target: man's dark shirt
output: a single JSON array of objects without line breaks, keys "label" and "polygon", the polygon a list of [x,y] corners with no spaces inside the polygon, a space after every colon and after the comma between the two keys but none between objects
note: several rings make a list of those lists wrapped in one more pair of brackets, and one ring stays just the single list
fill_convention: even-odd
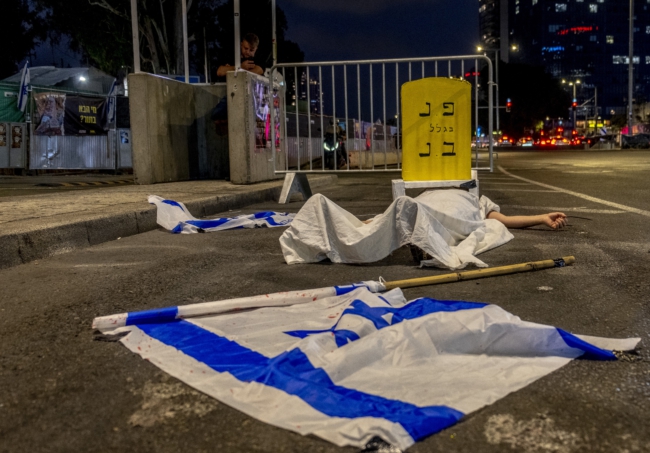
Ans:
[{"label": "man's dark shirt", "polygon": [[[234,52],[232,52],[232,55],[228,55],[228,59],[224,59],[218,62],[217,68],[214,72],[214,76],[213,81],[215,83],[226,83],[226,76],[221,77],[217,76],[217,72],[219,67],[227,64],[234,66],[234,62],[235,58],[234,56]],[[245,61],[252,61],[256,65],[262,68],[263,72],[265,69],[265,64],[261,57],[260,59],[257,55],[253,58],[241,58],[242,63]]]}]

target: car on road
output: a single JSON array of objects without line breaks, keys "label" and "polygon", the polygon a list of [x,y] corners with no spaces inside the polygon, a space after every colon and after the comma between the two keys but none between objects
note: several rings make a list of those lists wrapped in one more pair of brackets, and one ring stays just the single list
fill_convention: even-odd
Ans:
[{"label": "car on road", "polygon": [[514,146],[515,142],[514,138],[504,135],[502,137],[498,139],[496,145],[501,147],[510,146],[510,147]]},{"label": "car on road", "polygon": [[549,137],[541,137],[536,143],[537,146],[544,149],[556,148],[557,146],[557,142],[555,138]]},{"label": "car on road", "polygon": [[571,142],[572,141],[567,138],[562,136],[558,136],[554,137],[554,139],[556,141],[556,145],[559,146],[563,147],[564,146],[570,146]]},{"label": "car on road", "polygon": [[521,137],[517,142],[517,146],[524,147],[532,147],[534,143],[532,137]]}]

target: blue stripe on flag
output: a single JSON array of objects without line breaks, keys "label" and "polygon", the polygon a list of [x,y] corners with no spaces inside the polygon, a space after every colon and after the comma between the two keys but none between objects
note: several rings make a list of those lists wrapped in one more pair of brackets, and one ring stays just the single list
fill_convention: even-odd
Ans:
[{"label": "blue stripe on flag", "polygon": [[382,418],[401,425],[410,435],[416,441],[455,424],[464,414],[452,408],[441,406],[418,407],[409,403],[389,399],[336,385],[331,380],[325,371],[312,365],[307,356],[298,349],[285,352],[274,358],[268,358],[237,343],[205,330],[185,321],[177,321],[166,324],[143,324],[137,326],[148,335],[166,344],[203,363],[218,372],[228,372],[240,381],[261,383],[298,397],[315,409],[330,417],[354,418],[369,417]]},{"label": "blue stripe on flag", "polygon": [[559,328],[556,328],[562,338],[568,346],[584,351],[584,354],[580,357],[591,360],[616,360],[616,356],[610,351],[599,348],[590,344],[570,333]]},{"label": "blue stripe on flag", "polygon": [[276,213],[271,211],[262,211],[264,212],[259,212],[254,214],[254,218],[257,219],[264,219],[269,218],[274,215],[276,215]]},{"label": "blue stripe on flag", "polygon": [[[330,331],[335,337],[336,342],[339,347],[345,346],[348,342],[358,340],[359,336],[350,330],[336,329],[344,315],[355,315],[370,320],[378,330],[400,323],[405,320],[413,319],[439,312],[452,312],[471,309],[479,309],[484,307],[488,304],[459,301],[440,301],[428,298],[420,298],[400,308],[389,307],[372,307],[360,300],[355,300],[343,312],[336,323],[330,329],[309,331],[305,330],[283,332],[291,336],[301,338]],[[390,324],[383,316],[387,314],[393,314]]]},{"label": "blue stripe on flag", "polygon": [[163,203],[180,208],[181,210],[185,211],[180,203],[176,202],[177,201],[170,200],[164,199],[166,200],[162,200],[162,204]]},{"label": "blue stripe on flag", "polygon": [[185,223],[204,229],[216,228],[232,220],[231,218],[216,218],[218,219],[202,220],[190,220],[185,222]]},{"label": "blue stripe on flag", "polygon": [[359,283],[360,284],[355,284],[340,286],[335,286],[336,295],[338,296],[349,293],[350,292],[357,288],[362,287],[366,287],[366,285]]},{"label": "blue stripe on flag", "polygon": [[178,307],[169,307],[165,308],[135,312],[128,313],[126,324],[127,326],[132,325],[140,324],[163,323],[174,321],[178,314]]}]

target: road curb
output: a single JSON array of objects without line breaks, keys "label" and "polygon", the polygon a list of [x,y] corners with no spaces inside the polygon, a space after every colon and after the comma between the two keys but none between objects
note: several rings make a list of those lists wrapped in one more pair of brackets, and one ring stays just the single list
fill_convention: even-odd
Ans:
[{"label": "road curb", "polygon": [[[129,236],[146,232],[158,228],[156,220],[156,208],[152,205],[144,209],[121,212],[104,215],[99,213],[93,218],[54,226],[9,234],[0,235],[0,269],[11,267],[37,260]],[[253,204],[278,199],[283,188],[280,180],[276,186],[257,189],[253,185],[249,191],[233,194],[220,194],[184,203],[195,217],[207,217],[217,213],[240,208]],[[336,183],[338,177],[334,175],[324,175],[310,178],[311,188],[322,187]]]}]

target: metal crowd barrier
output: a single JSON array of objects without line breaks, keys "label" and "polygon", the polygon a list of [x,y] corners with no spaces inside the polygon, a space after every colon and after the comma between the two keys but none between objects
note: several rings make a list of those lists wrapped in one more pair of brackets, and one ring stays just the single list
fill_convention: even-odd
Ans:
[{"label": "metal crowd barrier", "polygon": [[[426,77],[452,77],[468,80],[472,85],[472,108],[474,112],[474,135],[473,170],[493,170],[493,92],[492,63],[488,57],[481,55],[440,57],[278,64],[272,67],[270,80],[277,80],[281,74],[284,95],[276,98],[279,103],[279,115],[269,114],[270,135],[269,140],[273,153],[274,170],[275,174],[327,172],[401,171],[402,160],[401,139],[401,83]],[[348,154],[333,152],[333,162],[328,162],[325,151],[327,130],[329,126],[334,138],[329,143],[337,144],[337,125],[342,125],[345,134],[343,141]],[[479,154],[479,140],[476,140],[479,121],[479,109],[487,109],[487,135],[489,142],[487,159]],[[284,166],[277,168],[277,152],[285,153]],[[479,74],[487,70],[487,84],[480,85]]]}]

